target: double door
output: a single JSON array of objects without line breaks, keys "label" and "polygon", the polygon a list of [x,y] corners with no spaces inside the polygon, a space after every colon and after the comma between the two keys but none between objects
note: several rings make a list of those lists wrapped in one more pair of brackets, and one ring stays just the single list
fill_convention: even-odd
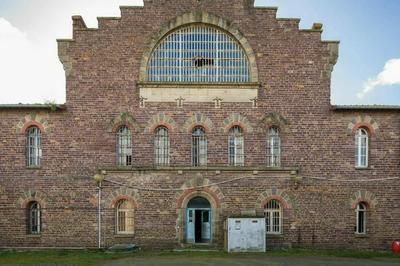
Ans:
[{"label": "double door", "polygon": [[186,225],[187,231],[186,238],[188,243],[209,243],[211,239],[211,210],[207,208],[188,208],[186,212]]}]

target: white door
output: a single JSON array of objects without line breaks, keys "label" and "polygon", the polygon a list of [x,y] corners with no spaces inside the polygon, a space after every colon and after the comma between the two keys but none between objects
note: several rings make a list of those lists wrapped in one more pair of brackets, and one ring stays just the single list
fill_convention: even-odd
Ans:
[{"label": "white door", "polygon": [[201,238],[204,240],[210,240],[211,233],[210,218],[211,213],[210,210],[203,210],[202,213],[202,233]]},{"label": "white door", "polygon": [[193,209],[187,209],[186,225],[187,231],[187,242],[190,243],[194,243],[195,241],[195,216],[194,214],[195,210]]}]

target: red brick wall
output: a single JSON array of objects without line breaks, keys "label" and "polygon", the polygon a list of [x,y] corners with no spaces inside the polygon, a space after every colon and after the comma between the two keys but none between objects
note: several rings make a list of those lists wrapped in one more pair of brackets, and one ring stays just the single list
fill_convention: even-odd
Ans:
[{"label": "red brick wall", "polygon": [[[96,185],[90,178],[101,168],[116,168],[115,133],[109,130],[111,121],[121,113],[129,113],[136,121],[141,130],[133,134],[133,165],[143,167],[153,166],[153,133],[144,130],[153,116],[164,113],[174,119],[176,126],[170,131],[171,151],[171,166],[190,166],[190,134],[182,125],[196,113],[200,112],[211,120],[214,127],[208,135],[208,166],[227,166],[227,133],[222,131],[223,121],[234,113],[246,117],[254,131],[245,135],[245,166],[250,168],[265,167],[265,142],[266,126],[259,122],[266,114],[277,113],[289,122],[282,129],[282,167],[298,168],[303,180],[296,186],[287,171],[278,175],[270,171],[262,171],[256,176],[247,171],[223,172],[219,176],[212,171],[184,171],[182,176],[176,171],[159,171],[135,172],[122,178],[116,173],[109,173],[106,177],[140,186],[162,188],[177,188],[197,174],[214,182],[219,182],[242,176],[256,177],[218,185],[223,194],[215,244],[223,245],[223,218],[255,207],[260,193],[271,188],[287,191],[293,203],[292,207],[285,210],[283,235],[270,240],[271,246],[314,246],[324,248],[386,248],[391,240],[400,237],[397,225],[400,218],[398,181],[370,182],[355,182],[360,179],[385,178],[399,176],[400,147],[398,134],[400,127],[398,111],[332,111],[330,104],[330,77],[324,73],[329,56],[328,43],[320,41],[320,32],[298,31],[298,20],[276,20],[276,9],[243,7],[241,1],[146,1],[145,7],[121,8],[122,19],[99,19],[99,30],[79,29],[79,23],[75,25],[74,40],[70,42],[66,53],[73,67],[66,79],[67,109],[55,112],[23,109],[16,110],[0,109],[0,210],[3,217],[0,221],[0,246],[97,246]],[[177,108],[175,103],[146,103],[146,108],[139,108],[139,90],[137,84],[141,59],[152,37],[173,18],[191,11],[205,11],[230,21],[242,32],[255,53],[261,85],[258,92],[258,108],[252,108],[251,103],[223,103],[221,109],[214,108],[214,103],[185,103],[183,108]],[[103,244],[133,242],[152,247],[177,245],[180,241],[175,227],[178,214],[174,206],[175,192],[140,191],[137,204],[134,237],[123,238],[114,236],[113,210],[104,211],[104,229]],[[379,127],[370,139],[369,169],[357,171],[354,166],[354,137],[347,125],[359,115],[372,117]],[[25,167],[25,136],[20,130],[27,121],[26,116],[39,114],[46,130],[42,135],[43,151],[42,168],[33,170]],[[25,211],[20,209],[19,202],[27,191],[40,191],[46,195],[46,208],[43,215],[43,231],[40,237],[26,236]],[[368,238],[361,238],[354,236],[355,212],[350,206],[351,195],[362,189],[373,192],[379,204],[368,213]],[[355,180],[353,182],[315,181],[308,177],[320,177]],[[111,197],[116,186],[105,183],[104,198]]]}]

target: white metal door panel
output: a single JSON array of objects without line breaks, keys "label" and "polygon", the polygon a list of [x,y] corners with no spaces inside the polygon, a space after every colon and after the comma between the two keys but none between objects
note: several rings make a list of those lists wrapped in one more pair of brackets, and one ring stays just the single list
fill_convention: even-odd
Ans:
[{"label": "white metal door panel", "polygon": [[186,239],[188,243],[194,243],[195,241],[195,216],[194,214],[195,210],[193,209],[187,209],[186,225],[187,227],[187,235]]},{"label": "white metal door panel", "polygon": [[265,252],[266,246],[265,221],[265,218],[228,218],[228,252]]},{"label": "white metal door panel", "polygon": [[207,240],[211,239],[210,238],[211,233],[210,226],[210,219],[211,213],[209,210],[205,210],[203,211],[202,212],[202,239]]}]

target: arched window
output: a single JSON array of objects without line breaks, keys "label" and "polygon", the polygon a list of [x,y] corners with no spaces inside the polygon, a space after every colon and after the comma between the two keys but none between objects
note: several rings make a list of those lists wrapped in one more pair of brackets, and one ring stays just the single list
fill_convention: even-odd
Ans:
[{"label": "arched window", "polygon": [[250,65],[246,54],[239,43],[230,35],[218,28],[200,24],[182,27],[172,32],[162,39],[152,53],[148,62],[147,69],[148,82],[184,82],[207,83],[231,83],[250,82]]},{"label": "arched window", "polygon": [[359,234],[366,234],[367,212],[367,208],[365,203],[361,202],[357,204],[356,213],[356,233]]},{"label": "arched window", "polygon": [[207,142],[204,128],[200,127],[195,127],[192,131],[192,165],[195,166],[203,166],[207,164]]},{"label": "arched window", "polygon": [[244,142],[243,137],[242,128],[238,126],[234,126],[230,129],[229,134],[229,165],[236,166],[243,166],[244,164]]},{"label": "arched window", "polygon": [[279,132],[278,128],[274,127],[270,127],[268,130],[267,141],[267,166],[272,167],[279,167],[280,165],[280,141]]},{"label": "arched window", "polygon": [[116,140],[117,146],[117,164],[120,166],[127,166],[132,165],[132,140],[131,133],[128,127],[124,126],[121,126],[118,130],[116,135],[117,141]]},{"label": "arched window", "polygon": [[269,201],[268,201],[265,208],[266,224],[266,232],[269,234],[281,234],[282,232],[282,211],[280,202],[277,200],[273,199]]},{"label": "arched window", "polygon": [[129,201],[125,199],[124,199],[117,201],[116,210],[116,233],[119,234],[132,234],[134,231],[134,211],[133,204]]},{"label": "arched window", "polygon": [[27,213],[28,221],[27,225],[29,234],[40,234],[41,230],[41,210],[40,205],[38,202],[34,201],[30,202],[27,206]]},{"label": "arched window", "polygon": [[26,135],[27,141],[26,152],[27,162],[27,166],[40,166],[41,164],[42,151],[41,144],[41,133],[39,128],[35,126],[31,126],[33,127],[28,128]]},{"label": "arched window", "polygon": [[155,149],[155,164],[158,165],[169,165],[169,145],[170,147],[169,141],[168,130],[165,126],[161,126],[155,129],[155,141],[154,145]]},{"label": "arched window", "polygon": [[355,141],[355,166],[358,167],[367,167],[368,165],[368,133],[364,128],[360,128],[356,130]]}]

